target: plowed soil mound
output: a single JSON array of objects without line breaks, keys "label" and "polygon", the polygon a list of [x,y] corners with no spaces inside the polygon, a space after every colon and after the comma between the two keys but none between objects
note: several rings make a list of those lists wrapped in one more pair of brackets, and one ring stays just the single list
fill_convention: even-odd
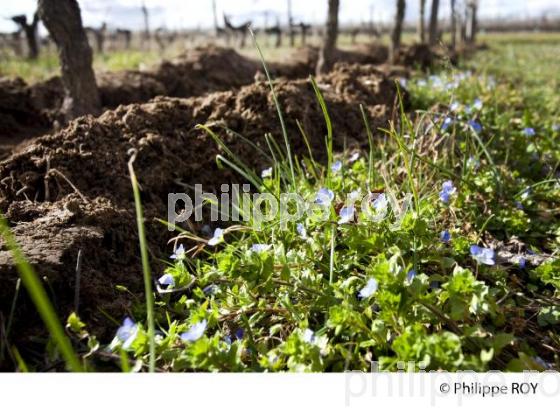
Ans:
[{"label": "plowed soil mound", "polygon": [[[285,62],[279,63],[271,64],[271,70],[274,75],[281,76],[293,79],[296,78],[305,78],[315,73],[319,56],[319,48],[312,46],[306,46],[293,51],[285,58]],[[382,64],[386,62],[388,58],[388,48],[380,44],[373,44],[369,45],[362,45],[358,46],[353,50],[336,50],[336,61],[341,63],[356,64]]]},{"label": "plowed soil mound", "polygon": [[[82,116],[60,132],[37,139],[23,150],[0,163],[0,208],[6,215],[19,242],[40,274],[46,277],[55,294],[59,312],[63,318],[73,307],[76,259],[79,251],[84,255],[81,270],[80,313],[102,333],[106,319],[102,311],[121,318],[130,304],[130,294],[116,291],[116,285],[125,285],[134,295],[142,293],[141,271],[135,226],[133,198],[127,168],[131,147],[138,152],[135,166],[141,186],[153,265],[157,273],[170,251],[167,241],[170,233],[153,218],[167,218],[167,193],[184,192],[184,185],[202,184],[206,192],[237,178],[233,173],[216,168],[215,157],[221,151],[204,132],[193,128],[198,123],[212,123],[231,149],[250,166],[260,169],[269,165],[252,147],[217,126],[221,124],[243,135],[265,150],[264,134],[270,131],[281,145],[281,133],[275,107],[267,83],[258,82],[235,91],[213,93],[206,96],[186,99],[159,97],[148,103],[121,106],[96,118]],[[331,74],[319,79],[333,121],[336,147],[364,144],[367,140],[359,109],[362,103],[370,114],[372,130],[386,125],[396,97],[395,84],[372,66],[338,65]],[[305,155],[306,150],[295,121],[302,122],[318,159],[323,157],[326,128],[311,86],[306,80],[280,80],[275,85],[286,119],[288,131],[295,153]],[[12,299],[17,273],[8,252],[3,246],[0,250],[0,310],[6,312]],[[29,302],[19,300],[17,324],[26,324],[13,332],[21,341],[26,339],[26,331],[37,318]]]}]

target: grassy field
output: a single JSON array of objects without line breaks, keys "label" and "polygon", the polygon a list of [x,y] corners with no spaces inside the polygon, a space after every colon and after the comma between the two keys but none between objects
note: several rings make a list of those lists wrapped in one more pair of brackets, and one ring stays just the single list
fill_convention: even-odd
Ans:
[{"label": "grassy field", "polygon": [[[413,362],[415,370],[543,370],[560,367],[560,262],[557,258],[560,242],[559,138],[560,134],[559,76],[560,46],[556,36],[482,37],[491,47],[458,67],[415,77],[406,83],[412,107],[394,124],[387,124],[383,138],[370,138],[370,151],[334,153],[326,136],[327,163],[319,164],[311,158],[291,160],[289,140],[280,139],[270,155],[275,165],[269,170],[251,170],[233,156],[228,160],[261,190],[274,196],[293,191],[320,206],[321,216],[313,214],[293,223],[275,219],[259,227],[257,219],[232,227],[223,226],[205,238],[194,232],[177,232],[179,242],[198,242],[197,255],[181,247],[176,250],[165,272],[152,272],[160,285],[154,304],[137,303],[133,317],[124,321],[111,345],[103,347],[74,314],[67,322],[83,366],[95,371],[95,363],[87,358],[108,347],[122,371],[139,370],[146,364],[164,371],[324,371],[369,370],[372,360],[387,370],[397,370],[402,363]],[[128,362],[137,359],[132,370]],[[325,106],[325,122],[330,122]]]}]

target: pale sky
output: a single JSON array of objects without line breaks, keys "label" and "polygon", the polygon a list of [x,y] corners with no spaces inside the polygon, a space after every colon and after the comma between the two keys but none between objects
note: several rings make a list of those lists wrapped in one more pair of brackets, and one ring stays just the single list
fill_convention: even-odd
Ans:
[{"label": "pale sky", "polygon": [[[150,11],[152,28],[163,27],[171,29],[205,27],[212,27],[212,0],[144,0]],[[85,26],[100,26],[104,20],[112,27],[136,29],[142,27],[141,0],[79,0]],[[512,17],[517,18],[549,16],[560,16],[560,0],[480,0],[480,17],[485,18]],[[276,21],[277,15],[283,23],[286,19],[287,0],[216,0],[220,24],[222,12],[232,16],[237,23],[251,18],[256,26],[263,26],[266,13],[271,23]],[[340,17],[342,24],[367,22],[372,14],[375,22],[386,22],[391,20],[394,14],[395,0],[341,0]],[[36,0],[0,0],[0,31],[14,31],[16,27],[8,18],[13,15],[26,13],[30,17],[36,6]],[[325,21],[327,0],[292,0],[293,13],[296,20],[302,19],[313,24]],[[406,20],[413,21],[417,15],[419,0],[407,0]],[[440,17],[448,16],[449,0],[440,0]]]}]

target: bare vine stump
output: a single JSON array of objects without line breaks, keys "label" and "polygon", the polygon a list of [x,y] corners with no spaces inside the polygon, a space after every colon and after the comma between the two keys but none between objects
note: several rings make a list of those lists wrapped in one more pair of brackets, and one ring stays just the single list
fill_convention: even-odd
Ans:
[{"label": "bare vine stump", "polygon": [[321,49],[317,66],[317,75],[326,73],[331,70],[334,63],[334,55],[338,33],[338,24],[339,0],[328,0],[328,14],[326,26],[326,32],[322,48]]},{"label": "bare vine stump", "polygon": [[43,22],[57,46],[61,66],[62,78],[65,90],[65,97],[62,109],[67,119],[71,119],[87,114],[97,114],[100,109],[100,100],[97,86],[92,66],[92,51],[89,45],[82,23],[79,5],[76,0],[38,0],[39,14]]}]

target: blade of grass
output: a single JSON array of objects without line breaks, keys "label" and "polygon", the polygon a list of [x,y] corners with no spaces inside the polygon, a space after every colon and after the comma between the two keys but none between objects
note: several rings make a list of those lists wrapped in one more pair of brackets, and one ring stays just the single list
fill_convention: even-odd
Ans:
[{"label": "blade of grass", "polygon": [[292,155],[291,148],[288,137],[287,130],[280,105],[275,91],[274,86],[265,61],[262,51],[258,43],[255,35],[253,31],[249,28],[250,33],[252,37],[254,44],[257,50],[264,70],[266,75],[269,86],[271,90],[272,96],[278,115],[286,148],[286,153],[290,167],[291,179],[294,189],[296,186],[295,172]]},{"label": "blade of grass", "polygon": [[148,328],[149,350],[149,370],[151,373],[155,372],[155,333],[154,310],[154,298],[152,290],[152,282],[151,273],[148,256],[147,243],[145,235],[144,224],[143,211],[141,203],[140,192],[136,175],[134,171],[133,164],[136,158],[136,151],[134,151],[128,163],[128,166],[134,197],[140,248],[146,297],[146,304]]},{"label": "blade of grass", "polygon": [[360,108],[365,126],[368,139],[369,150],[368,163],[368,188],[370,191],[373,187],[373,136],[366,113],[365,114],[364,106],[360,103]]},{"label": "blade of grass", "polygon": [[325,122],[327,129],[326,143],[327,147],[327,185],[330,189],[331,170],[331,166],[333,161],[333,135],[332,124],[330,116],[327,108],[326,103],[320,90],[314,78],[310,75],[310,81],[311,83],[322,111]]},{"label": "blade of grass", "polygon": [[71,371],[79,372],[84,371],[70,341],[67,337],[43,286],[37,276],[33,268],[26,259],[13,234],[9,228],[4,216],[0,214],[0,234],[3,238],[14,259],[22,281],[41,317],[66,363],[68,367]]}]

